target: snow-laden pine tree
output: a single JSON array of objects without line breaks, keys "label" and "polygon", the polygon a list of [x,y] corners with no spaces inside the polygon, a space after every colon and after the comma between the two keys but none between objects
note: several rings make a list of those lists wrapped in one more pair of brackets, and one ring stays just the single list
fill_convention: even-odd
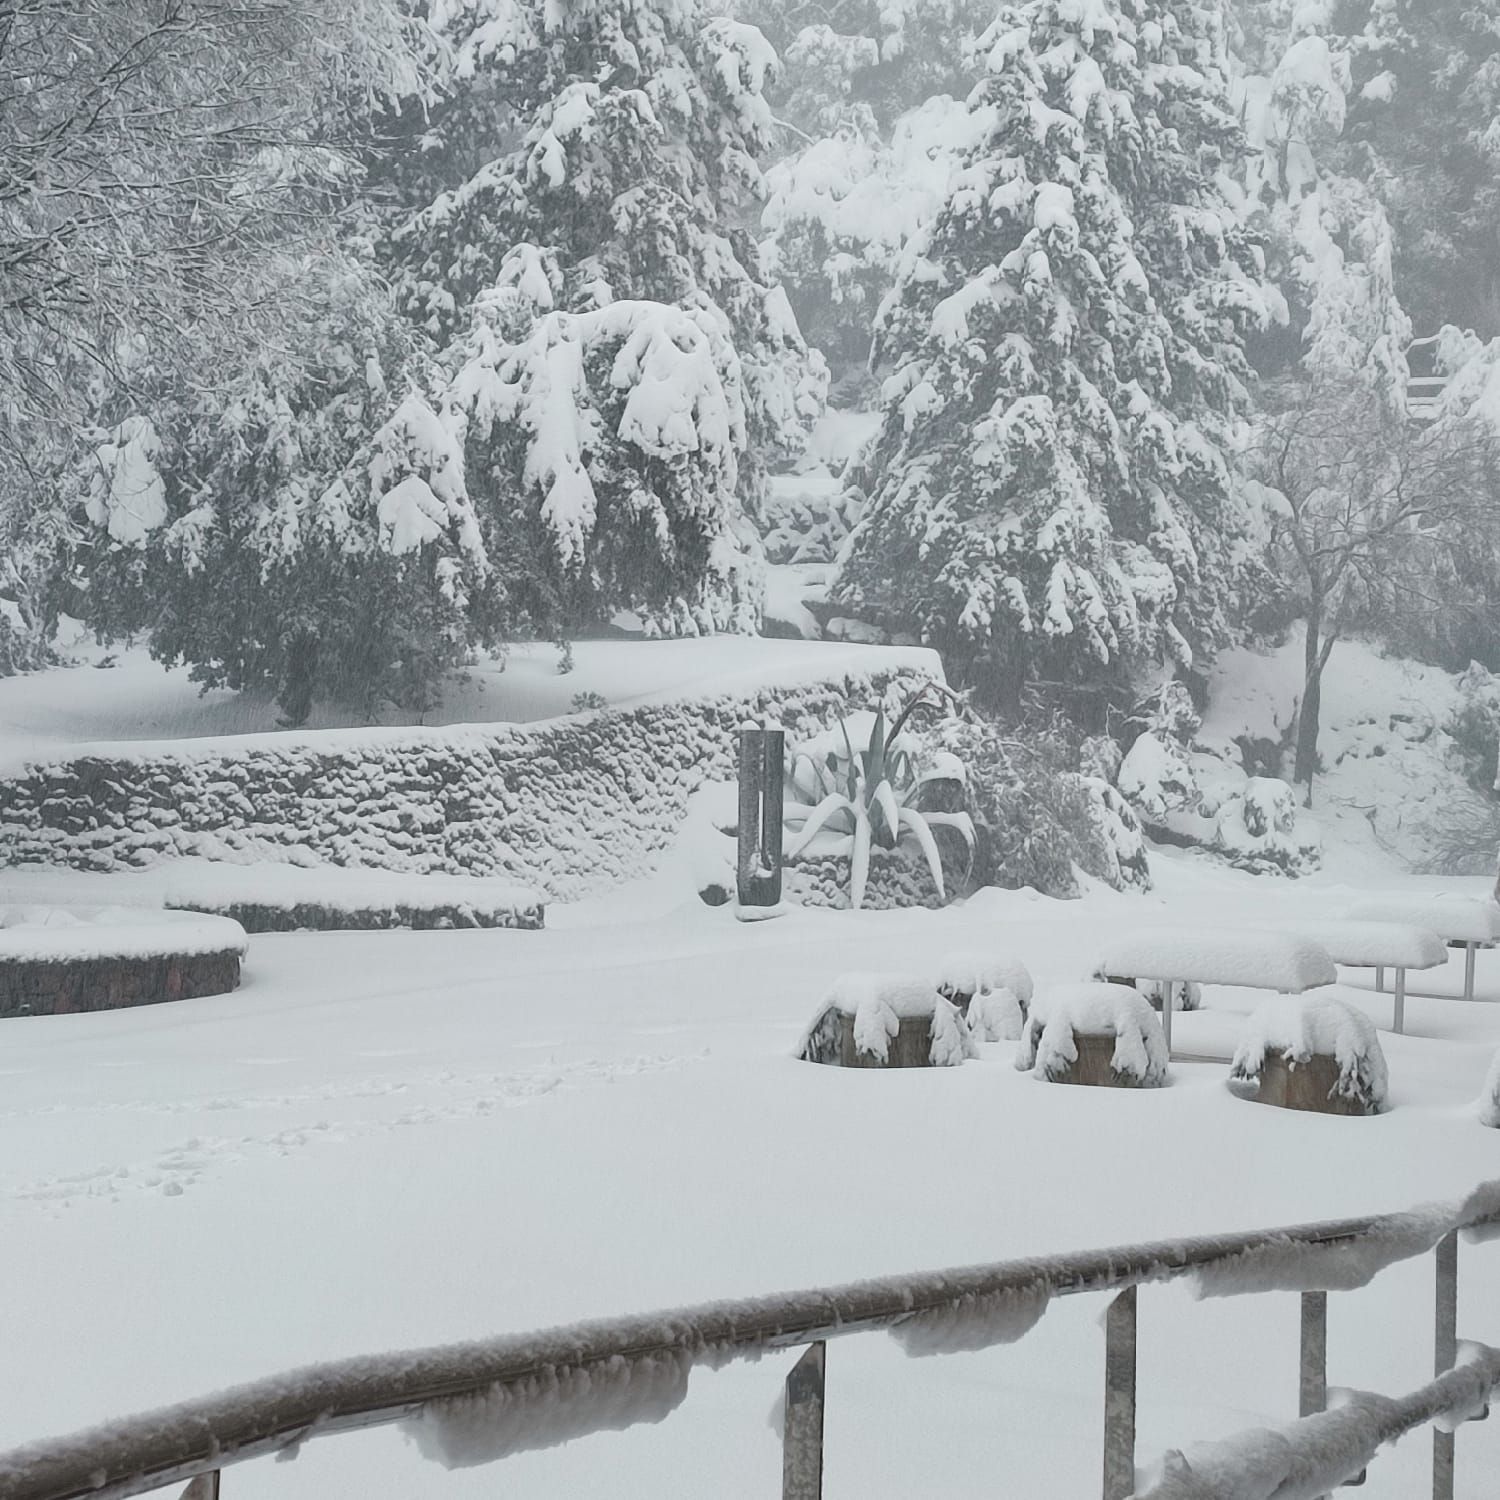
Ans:
[{"label": "snow-laden pine tree", "polygon": [[[548,311],[588,314],[621,300],[660,303],[714,323],[739,360],[746,419],[737,472],[740,499],[753,510],[765,465],[784,452],[798,452],[822,408],[827,374],[820,357],[807,349],[781,289],[764,283],[752,234],[763,185],[758,159],[768,144],[772,118],[762,90],[778,65],[774,52],[755,27],[710,15],[700,0],[436,0],[431,19],[454,50],[455,84],[424,145],[433,162],[457,161],[464,172],[418,210],[395,236],[397,290],[413,318],[442,344],[464,335],[475,302],[494,287],[508,256],[524,245],[556,266],[561,283],[546,304]],[[491,153],[468,171],[475,137],[492,141]]]},{"label": "snow-laden pine tree", "polygon": [[1245,583],[1247,518],[1236,499],[1223,452],[1247,398],[1243,330],[1264,314],[1255,250],[1239,229],[1216,180],[1237,146],[1234,122],[1226,107],[1212,15],[1202,6],[1153,0],[1036,0],[1003,10],[982,44],[988,72],[970,102],[990,120],[935,223],[916,243],[883,316],[879,350],[894,370],[885,383],[885,422],[870,463],[866,509],[843,554],[833,593],[840,604],[943,646],[954,668],[1002,698],[1041,673],[1076,682],[1120,674],[1144,656],[1186,661],[1226,639],[1236,594]]},{"label": "snow-laden pine tree", "polygon": [[1279,0],[1236,8],[1234,96],[1250,147],[1231,185],[1243,216],[1266,241],[1269,273],[1283,302],[1273,334],[1255,342],[1257,364],[1266,375],[1297,367],[1312,381],[1338,380],[1352,370],[1366,370],[1394,420],[1403,420],[1408,372],[1406,353],[1412,330],[1395,283],[1396,237],[1377,189],[1380,174],[1352,167],[1347,133],[1352,87],[1350,40],[1336,29],[1330,7]]},{"label": "snow-laden pine tree", "polygon": [[270,348],[227,375],[224,385],[162,432],[136,416],[102,432],[77,477],[81,505],[91,525],[81,563],[88,575],[90,615],[118,632],[149,631],[152,654],[165,661],[190,663],[194,679],[208,685],[273,692],[291,724],[304,721],[316,696],[351,701],[375,717],[390,703],[407,713],[425,711],[441,674],[464,659],[493,586],[476,519],[467,502],[461,447],[425,401],[400,387],[412,355],[404,326],[366,276],[357,269],[326,281],[318,304],[305,303],[301,346]]}]

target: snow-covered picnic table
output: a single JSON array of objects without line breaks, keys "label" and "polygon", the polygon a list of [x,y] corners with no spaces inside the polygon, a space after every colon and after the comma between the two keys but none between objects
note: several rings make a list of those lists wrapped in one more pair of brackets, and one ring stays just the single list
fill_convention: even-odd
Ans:
[{"label": "snow-covered picnic table", "polygon": [[1298,922],[1282,930],[1311,941],[1325,950],[1338,966],[1376,968],[1378,990],[1383,987],[1383,970],[1388,967],[1395,971],[1393,1030],[1398,1034],[1404,1031],[1405,974],[1408,969],[1427,969],[1443,966],[1448,956],[1443,938],[1430,929],[1402,922],[1373,920],[1335,920],[1320,922]]},{"label": "snow-covered picnic table", "polygon": [[[1412,895],[1375,898],[1358,903],[1345,914],[1350,921],[1398,924],[1425,929],[1435,934],[1449,947],[1462,947],[1466,951],[1464,998],[1470,1001],[1474,996],[1475,952],[1480,947],[1492,947],[1500,937],[1500,906],[1491,900]],[[1377,968],[1377,988],[1383,988],[1383,975]]]},{"label": "snow-covered picnic table", "polygon": [[1162,1025],[1170,1052],[1174,988],[1179,984],[1205,983],[1295,993],[1336,981],[1335,963],[1325,949],[1305,938],[1264,929],[1219,929],[1162,925],[1138,930],[1109,940],[1099,954],[1099,971],[1108,977],[1163,982]]}]

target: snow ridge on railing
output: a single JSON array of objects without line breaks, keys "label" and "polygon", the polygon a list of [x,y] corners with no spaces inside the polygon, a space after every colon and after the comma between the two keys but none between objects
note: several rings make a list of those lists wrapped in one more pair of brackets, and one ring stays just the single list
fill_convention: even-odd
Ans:
[{"label": "snow ridge on railing", "polygon": [[[940,1354],[1012,1342],[1034,1326],[1053,1297],[1112,1291],[1106,1364],[1105,1500],[1124,1500],[1134,1492],[1135,1287],[1189,1277],[1202,1297],[1287,1289],[1303,1293],[1303,1422],[1169,1458],[1161,1478],[1139,1500],[1242,1500],[1320,1493],[1353,1476],[1381,1444],[1428,1421],[1459,1423],[1481,1412],[1500,1379],[1500,1353],[1474,1344],[1460,1351],[1452,1327],[1458,1233],[1479,1241],[1500,1235],[1500,1180],[1460,1201],[1392,1214],[996,1263],[585,1323],[533,1333],[320,1364],[0,1454],[0,1500],[117,1500],[220,1471],[231,1464],[274,1453],[290,1454],[311,1438],[387,1424],[404,1424],[425,1455],[454,1468],[667,1416],[685,1398],[690,1371],[802,1345],[814,1346],[788,1381],[785,1497],[821,1494],[822,1346],[831,1338],[889,1329],[912,1354]],[[1322,1391],[1327,1291],[1363,1286],[1384,1266],[1438,1250],[1438,1373],[1434,1383],[1400,1400],[1360,1394],[1332,1412],[1307,1412],[1306,1392]],[[815,1434],[809,1442],[807,1412],[816,1407]],[[1445,1436],[1451,1496],[1451,1436]]]}]

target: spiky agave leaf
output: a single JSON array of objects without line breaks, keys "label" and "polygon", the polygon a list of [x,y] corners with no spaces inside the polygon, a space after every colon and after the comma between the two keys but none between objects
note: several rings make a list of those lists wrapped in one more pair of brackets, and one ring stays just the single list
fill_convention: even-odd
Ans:
[{"label": "spiky agave leaf", "polygon": [[858,910],[862,907],[868,874],[870,854],[870,823],[865,807],[857,803],[854,809],[856,818],[851,856],[851,883],[850,892],[852,909]]},{"label": "spiky agave leaf", "polygon": [[884,816],[889,839],[885,847],[894,848],[899,840],[900,828],[900,808],[894,792],[888,781],[882,780],[875,789],[871,802],[872,811],[877,805]]},{"label": "spiky agave leaf", "polygon": [[911,833],[923,852],[937,889],[940,900],[947,900],[939,850],[925,817],[914,809],[903,807],[900,811],[900,825]]},{"label": "spiky agave leaf", "polygon": [[831,792],[811,812],[806,822],[789,848],[784,851],[783,859],[792,859],[802,852],[831,817],[844,810],[854,811],[857,819],[858,815],[857,806],[840,792]]}]

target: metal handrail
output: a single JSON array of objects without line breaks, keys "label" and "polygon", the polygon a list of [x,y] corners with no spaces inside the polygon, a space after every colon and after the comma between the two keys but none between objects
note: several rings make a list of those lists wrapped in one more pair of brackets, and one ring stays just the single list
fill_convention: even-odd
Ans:
[{"label": "metal handrail", "polygon": [[[1224,1269],[1257,1252],[1394,1238],[1381,1266],[1429,1252],[1462,1230],[1500,1224],[1499,1180],[1483,1186],[1460,1203],[1427,1212],[1370,1216],[1226,1235],[1204,1236],[908,1275],[561,1327],[547,1331],[318,1364],[177,1405],[0,1453],[0,1500],[118,1500],[216,1472],[232,1464],[294,1448],[313,1438],[405,1421],[437,1404],[542,1380],[553,1381],[656,1356],[709,1366],[847,1335],[897,1327],[923,1314],[963,1314],[1006,1298],[1030,1299],[1040,1308],[1056,1296],[1114,1291],[1129,1300],[1130,1382],[1130,1453],[1134,1443],[1134,1287]],[[1329,1280],[1340,1289],[1354,1284],[1342,1272]]]}]

